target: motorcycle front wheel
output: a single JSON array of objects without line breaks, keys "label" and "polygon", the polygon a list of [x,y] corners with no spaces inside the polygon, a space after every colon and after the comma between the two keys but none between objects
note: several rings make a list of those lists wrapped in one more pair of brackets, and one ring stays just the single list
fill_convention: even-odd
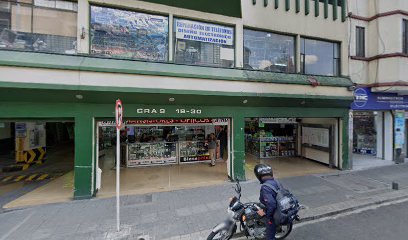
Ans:
[{"label": "motorcycle front wheel", "polygon": [[219,230],[215,232],[211,232],[209,236],[208,235],[207,240],[227,240],[231,239],[235,232],[237,228],[236,224],[233,229],[233,231],[229,231],[228,229],[224,228]]},{"label": "motorcycle front wheel", "polygon": [[276,231],[275,238],[277,240],[281,240],[286,238],[291,232],[293,227],[293,223],[289,223],[289,224],[279,226]]}]

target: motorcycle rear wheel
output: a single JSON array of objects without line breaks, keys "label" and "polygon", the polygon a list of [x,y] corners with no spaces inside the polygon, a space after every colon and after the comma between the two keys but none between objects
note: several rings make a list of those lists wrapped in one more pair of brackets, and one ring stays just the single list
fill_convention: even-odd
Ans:
[{"label": "motorcycle rear wheel", "polygon": [[279,227],[281,231],[277,231],[275,235],[275,239],[277,240],[281,240],[286,238],[291,232],[293,227],[293,223],[288,223],[290,224],[283,225]]},{"label": "motorcycle rear wheel", "polygon": [[231,239],[235,232],[236,232],[237,226],[235,225],[232,232],[228,232],[230,231],[227,229],[221,229],[215,232],[211,232],[209,236],[208,235],[207,240],[227,240]]}]

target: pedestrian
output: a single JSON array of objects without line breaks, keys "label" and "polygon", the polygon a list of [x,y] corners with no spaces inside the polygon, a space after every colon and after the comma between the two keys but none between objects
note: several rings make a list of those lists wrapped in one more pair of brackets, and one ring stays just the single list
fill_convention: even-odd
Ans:
[{"label": "pedestrian", "polygon": [[211,166],[215,166],[215,162],[216,156],[215,157],[216,151],[216,141],[215,134],[213,133],[211,133],[209,137],[208,149],[211,161],[210,167]]},{"label": "pedestrian", "polygon": [[276,223],[274,223],[273,218],[274,213],[277,208],[276,193],[269,187],[263,183],[267,183],[273,185],[276,189],[280,188],[278,183],[275,180],[273,176],[273,172],[271,167],[265,164],[257,164],[254,169],[255,175],[261,184],[262,184],[260,192],[260,196],[259,201],[264,205],[266,209],[258,211],[259,216],[266,216],[266,240],[274,240],[276,231]]},{"label": "pedestrian", "polygon": [[220,142],[220,158],[223,159],[224,159],[224,154],[225,150],[227,147],[227,137],[228,139],[227,133],[224,126],[222,126],[220,132],[218,134],[217,138]]}]

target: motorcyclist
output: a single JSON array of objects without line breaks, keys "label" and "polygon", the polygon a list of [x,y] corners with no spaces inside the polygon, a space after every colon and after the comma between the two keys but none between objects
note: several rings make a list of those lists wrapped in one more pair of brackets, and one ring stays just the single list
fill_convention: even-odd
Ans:
[{"label": "motorcyclist", "polygon": [[273,176],[273,172],[271,167],[265,164],[257,164],[254,168],[255,175],[261,184],[262,184],[260,192],[260,202],[266,207],[265,212],[263,210],[257,211],[260,216],[266,215],[266,240],[274,240],[276,231],[276,225],[273,220],[273,215],[277,207],[276,197],[276,193],[269,187],[263,184],[267,182],[272,185],[279,189],[279,184],[275,180]]}]

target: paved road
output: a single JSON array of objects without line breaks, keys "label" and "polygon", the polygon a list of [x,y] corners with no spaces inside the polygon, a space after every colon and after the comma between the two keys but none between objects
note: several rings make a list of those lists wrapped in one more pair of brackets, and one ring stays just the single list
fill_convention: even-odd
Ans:
[{"label": "paved road", "polygon": [[408,202],[382,207],[376,209],[341,217],[335,219],[323,221],[301,226],[295,228],[293,232],[286,240],[293,240],[297,239],[308,240],[324,239],[331,240],[342,240],[346,239],[350,240],[354,239],[363,240],[371,240],[375,239],[382,240],[404,240],[408,239]]}]

